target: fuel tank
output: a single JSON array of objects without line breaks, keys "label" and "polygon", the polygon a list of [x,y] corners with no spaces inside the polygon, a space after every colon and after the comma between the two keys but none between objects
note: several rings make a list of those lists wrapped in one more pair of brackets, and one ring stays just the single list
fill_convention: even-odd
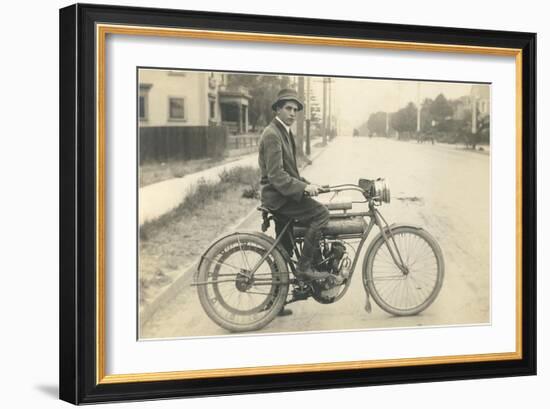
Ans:
[{"label": "fuel tank", "polygon": [[[363,217],[358,216],[340,217],[330,219],[327,226],[323,230],[323,236],[330,236],[345,235],[356,234],[362,234],[366,228],[367,224]],[[306,227],[296,226],[294,228],[294,233],[295,237],[303,237]]]}]

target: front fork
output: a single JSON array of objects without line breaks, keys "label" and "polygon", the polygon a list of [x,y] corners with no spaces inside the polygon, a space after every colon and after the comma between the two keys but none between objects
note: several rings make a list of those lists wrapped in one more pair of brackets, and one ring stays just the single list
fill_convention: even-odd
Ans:
[{"label": "front fork", "polygon": [[[381,234],[388,249],[393,261],[403,274],[404,275],[408,275],[409,271],[402,258],[396,243],[392,230],[386,221],[376,208],[371,204],[370,209],[373,219],[366,235],[363,239],[362,243],[372,228],[372,223],[375,224],[379,227]],[[368,286],[365,284],[366,299],[365,310],[368,314],[372,312],[372,305],[370,301],[370,292]]]},{"label": "front fork", "polygon": [[380,229],[383,238],[393,260],[396,265],[401,271],[405,275],[409,275],[409,269],[405,264],[402,258],[398,248],[392,231],[390,227],[378,210],[373,208],[373,212],[376,223]]}]

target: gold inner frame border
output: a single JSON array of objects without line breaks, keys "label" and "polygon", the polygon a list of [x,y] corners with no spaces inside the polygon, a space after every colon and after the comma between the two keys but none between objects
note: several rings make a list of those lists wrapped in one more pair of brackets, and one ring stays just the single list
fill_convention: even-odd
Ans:
[{"label": "gold inner frame border", "polygon": [[[321,37],[191,29],[184,29],[108,24],[96,24],[96,167],[96,189],[97,195],[96,210],[96,266],[96,384],[114,384],[138,382],[161,381],[275,374],[281,374],[392,367],[515,360],[522,359],[522,174],[522,49],[458,45]],[[275,43],[305,45],[313,45],[413,51],[478,54],[515,57],[516,73],[516,252],[516,348],[515,352],[465,355],[355,361],[333,362],[309,364],[230,368],[201,370],[107,375],[105,370],[105,184],[105,47],[107,35],[159,36],[164,37]]]}]

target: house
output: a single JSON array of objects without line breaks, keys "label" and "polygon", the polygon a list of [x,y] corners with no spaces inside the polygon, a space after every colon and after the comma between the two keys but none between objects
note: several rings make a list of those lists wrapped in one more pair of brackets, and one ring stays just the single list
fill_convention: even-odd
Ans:
[{"label": "house", "polygon": [[251,97],[245,87],[231,88],[226,85],[226,74],[216,72],[150,69],[139,69],[137,110],[139,126],[140,163],[151,161],[183,160],[217,156],[221,155],[228,146],[228,134],[239,135],[247,132],[248,126],[248,108]]},{"label": "house", "polygon": [[453,108],[453,120],[464,120],[467,116],[471,116],[471,100],[470,96],[463,96],[459,98],[450,102]]},{"label": "house", "polygon": [[229,89],[226,84],[226,75],[222,73],[174,70],[140,69],[139,74],[139,93],[138,112],[140,128],[153,127],[212,126],[228,126],[230,133],[245,133],[248,129],[248,109],[250,96],[245,88]]},{"label": "house", "polygon": [[482,85],[474,84],[471,89],[470,98],[474,101],[476,101],[477,106],[477,110],[480,118],[483,118],[485,116],[490,115],[490,85]]},{"label": "house", "polygon": [[478,84],[472,86],[470,95],[472,102],[472,112],[472,126],[471,130],[472,134],[486,134],[488,139],[490,112],[490,85],[476,85]]}]

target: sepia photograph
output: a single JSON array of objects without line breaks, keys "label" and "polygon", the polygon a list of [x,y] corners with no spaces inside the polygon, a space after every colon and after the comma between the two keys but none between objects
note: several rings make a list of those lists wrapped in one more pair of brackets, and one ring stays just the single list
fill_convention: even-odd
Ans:
[{"label": "sepia photograph", "polygon": [[137,76],[138,170],[138,336],[140,340],[233,335],[363,330],[490,324],[490,241],[491,84],[382,78],[326,77],[279,73],[254,73],[139,67]]},{"label": "sepia photograph", "polygon": [[535,33],[293,17],[77,4],[60,10],[60,167],[59,396],[74,404],[308,390],[533,375],[537,370],[536,279],[536,37]]}]

